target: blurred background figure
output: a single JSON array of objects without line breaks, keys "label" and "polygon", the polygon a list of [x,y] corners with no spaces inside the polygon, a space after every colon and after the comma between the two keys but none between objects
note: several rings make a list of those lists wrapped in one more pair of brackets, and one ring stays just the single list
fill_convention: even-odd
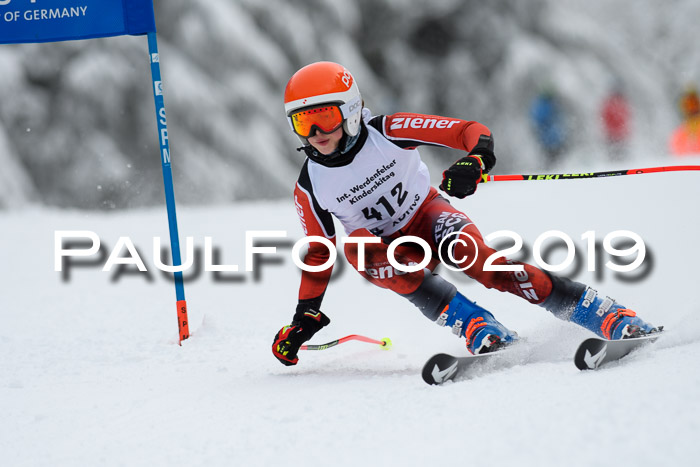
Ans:
[{"label": "blurred background figure", "polygon": [[695,85],[688,85],[679,102],[679,108],[683,121],[679,127],[672,133],[670,143],[670,149],[671,153],[677,156],[692,155],[700,155],[700,99]]},{"label": "blurred background figure", "polygon": [[[523,173],[542,170],[548,154],[561,165],[571,163],[571,170],[589,170],[593,150],[598,163],[611,162],[604,150],[600,107],[615,78],[622,80],[633,112],[626,159],[656,159],[660,146],[666,153],[676,116],[675,98],[680,94],[679,76],[698,79],[700,58],[695,22],[700,13],[699,0],[680,0],[672,7],[649,0],[631,10],[627,0],[595,0],[587,2],[552,0],[472,2],[448,0],[429,2],[418,0],[337,2],[194,0],[155,0],[168,113],[178,204],[200,205],[286,199],[301,167],[297,152],[290,148],[289,122],[279,116],[279,97],[290,75],[304,65],[321,60],[339,61],[352,69],[372,97],[365,106],[394,112],[421,109],[437,115],[468,115],[487,124],[496,137],[498,151],[512,156],[500,158],[496,169],[501,173]],[[146,47],[142,37],[126,37],[45,44],[21,44],[0,46],[0,209],[13,209],[35,203],[59,208],[98,210],[127,209],[163,205],[162,174],[153,108],[149,68],[142,65]],[[548,111],[547,99],[540,99],[535,126],[529,110],[535,96],[548,84],[555,90],[561,111]],[[438,148],[425,147],[425,163],[437,175],[450,157]]]},{"label": "blurred background figure", "polygon": [[621,82],[615,82],[610,93],[603,102],[601,109],[601,116],[608,154],[611,159],[616,160],[623,159],[627,154],[627,148],[630,135],[630,123],[631,113],[629,103]]},{"label": "blurred background figure", "polygon": [[563,112],[558,98],[552,86],[547,86],[541,90],[531,103],[530,112],[531,122],[546,159],[546,163],[549,164],[556,162],[560,157],[566,146],[566,127]]}]

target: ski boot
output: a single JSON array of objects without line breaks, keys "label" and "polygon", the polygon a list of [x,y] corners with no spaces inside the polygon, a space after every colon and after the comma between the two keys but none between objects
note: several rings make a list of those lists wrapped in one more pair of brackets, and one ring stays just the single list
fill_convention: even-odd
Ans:
[{"label": "ski boot", "polygon": [[492,314],[474,303],[458,292],[443,310],[435,322],[441,326],[451,326],[454,334],[466,338],[466,348],[474,355],[487,353],[495,351],[518,340],[518,334],[509,330],[496,320]]},{"label": "ski boot", "polygon": [[609,297],[602,298],[597,295],[597,291],[581,283],[566,278],[549,275],[552,282],[552,289],[550,294],[540,306],[544,307],[558,318],[575,323],[593,332],[602,338],[610,340],[638,337],[651,333],[662,331],[662,327],[655,327],[638,318],[635,312],[617,303]]},{"label": "ski boot", "polygon": [[594,332],[599,336],[609,340],[613,340],[638,337],[661,330],[645,322],[636,316],[635,312],[617,303],[610,297],[601,298],[594,289],[587,287],[580,298],[570,317],[570,321]]}]

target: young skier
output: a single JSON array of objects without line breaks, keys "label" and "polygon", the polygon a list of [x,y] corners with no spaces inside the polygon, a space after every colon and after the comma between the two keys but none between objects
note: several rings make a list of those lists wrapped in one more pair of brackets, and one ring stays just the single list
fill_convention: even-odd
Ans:
[{"label": "young skier", "polygon": [[[556,317],[576,323],[609,340],[642,335],[657,330],[630,310],[581,283],[554,276],[531,265],[498,258],[493,265],[522,265],[520,272],[483,270],[485,259],[496,252],[485,244],[479,230],[466,215],[454,207],[430,185],[429,174],[416,149],[420,145],[443,146],[462,150],[468,153],[444,172],[440,190],[460,199],[473,194],[482,178],[495,164],[493,137],[488,128],[480,123],[453,118],[409,113],[374,116],[365,108],[354,77],[341,65],[330,62],[316,62],[297,71],[287,83],[284,98],[286,115],[307,156],[294,191],[294,201],[306,236],[323,236],[335,244],[334,216],[341,222],[349,237],[381,237],[381,243],[364,244],[364,270],[359,273],[375,285],[398,293],[416,306],[427,318],[465,338],[467,349],[473,354],[491,352],[518,339],[517,334],[504,326],[489,312],[460,294],[454,285],[432,272],[440,258],[456,267],[463,258],[474,258],[474,264],[464,272],[487,287],[514,294],[553,313]],[[274,356],[285,365],[296,365],[298,348],[331,320],[319,309],[332,272],[330,268],[320,272],[302,271],[299,299],[291,324],[283,327],[275,336],[272,348]],[[406,273],[392,267],[387,256],[390,241],[405,236],[416,236],[430,244],[433,258],[425,269]],[[396,248],[394,256],[399,264],[408,265],[420,263],[424,257],[424,250],[415,244],[405,243]],[[328,248],[319,242],[311,242],[304,261],[309,267],[325,264],[330,254]],[[357,243],[345,242],[344,251],[350,264],[358,271],[362,253]],[[474,242],[441,242],[445,237],[457,233],[469,234]]]}]

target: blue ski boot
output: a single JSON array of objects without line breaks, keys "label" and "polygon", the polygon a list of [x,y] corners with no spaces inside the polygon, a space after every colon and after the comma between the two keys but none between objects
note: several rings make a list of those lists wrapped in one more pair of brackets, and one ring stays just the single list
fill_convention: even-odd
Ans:
[{"label": "blue ski boot", "polygon": [[635,312],[617,303],[609,297],[601,298],[594,289],[587,287],[580,298],[570,317],[570,321],[592,331],[601,337],[610,340],[638,337],[660,330],[637,317]]},{"label": "blue ski boot", "polygon": [[458,292],[443,310],[435,322],[439,325],[452,327],[453,334],[466,338],[466,347],[473,355],[492,352],[518,340],[518,334],[509,330],[496,320],[492,314],[474,303]]},{"label": "blue ski boot", "polygon": [[611,340],[638,337],[654,332],[662,331],[663,327],[655,327],[638,318],[635,312],[617,303],[609,297],[602,298],[597,295],[597,291],[581,283],[572,281],[569,279],[550,275],[552,282],[552,290],[549,296],[541,305],[560,319],[573,322],[593,332],[602,338]]}]

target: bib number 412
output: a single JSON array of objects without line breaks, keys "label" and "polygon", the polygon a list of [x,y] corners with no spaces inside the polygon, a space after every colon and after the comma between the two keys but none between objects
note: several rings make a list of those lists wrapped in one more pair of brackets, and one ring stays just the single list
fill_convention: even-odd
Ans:
[{"label": "bib number 412", "polygon": [[[403,189],[401,181],[392,188],[391,193],[396,201],[396,205],[400,207],[406,200],[408,193]],[[383,210],[391,217],[397,213],[392,204],[385,196],[381,196],[374,205],[383,207]],[[383,216],[380,211],[373,207],[364,207],[362,212],[366,219],[370,220],[374,219],[379,221],[383,220]]]}]

